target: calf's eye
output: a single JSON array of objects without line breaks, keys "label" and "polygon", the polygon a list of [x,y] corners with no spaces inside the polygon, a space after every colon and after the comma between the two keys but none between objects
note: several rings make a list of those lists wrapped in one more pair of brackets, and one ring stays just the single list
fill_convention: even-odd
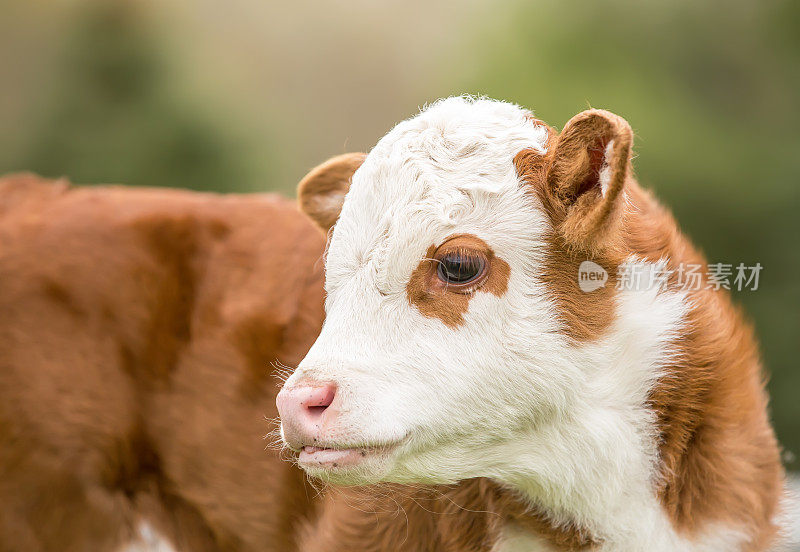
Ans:
[{"label": "calf's eye", "polygon": [[468,254],[457,252],[450,252],[438,259],[438,276],[441,281],[449,285],[465,285],[473,282],[483,275],[486,267],[486,262],[482,255]]}]

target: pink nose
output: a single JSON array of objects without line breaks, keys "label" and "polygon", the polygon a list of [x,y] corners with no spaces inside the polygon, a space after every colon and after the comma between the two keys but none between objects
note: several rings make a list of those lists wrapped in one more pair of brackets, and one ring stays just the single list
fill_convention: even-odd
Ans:
[{"label": "pink nose", "polygon": [[332,416],[329,407],[333,402],[336,395],[336,385],[332,383],[302,382],[297,386],[290,388],[284,388],[279,392],[276,401],[282,424],[284,440],[293,448],[298,449],[306,445],[312,445],[320,440],[319,436],[324,427]]}]

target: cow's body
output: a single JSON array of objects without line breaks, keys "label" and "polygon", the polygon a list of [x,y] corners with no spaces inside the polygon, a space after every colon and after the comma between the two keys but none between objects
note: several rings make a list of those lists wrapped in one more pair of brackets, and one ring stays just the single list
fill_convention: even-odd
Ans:
[{"label": "cow's body", "polygon": [[274,360],[292,365],[300,360],[318,332],[321,322],[323,236],[287,201],[266,195],[224,196],[175,191],[114,188],[70,188],[67,184],[18,175],[0,181],[0,549],[4,552],[113,551],[135,536],[142,519],[184,551],[290,551],[303,516],[308,514],[314,490],[305,488],[301,471],[264,449],[278,383],[271,373]]}]

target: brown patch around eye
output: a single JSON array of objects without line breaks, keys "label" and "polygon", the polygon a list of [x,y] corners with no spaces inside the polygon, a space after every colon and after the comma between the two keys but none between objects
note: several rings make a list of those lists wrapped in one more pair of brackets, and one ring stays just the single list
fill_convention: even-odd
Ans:
[{"label": "brown patch around eye", "polygon": [[[459,327],[464,321],[463,315],[468,309],[469,301],[476,292],[488,292],[500,297],[506,292],[511,269],[507,263],[495,255],[491,248],[481,239],[471,234],[459,234],[450,237],[440,246],[431,245],[423,258],[413,272],[406,288],[409,303],[413,305],[426,317],[437,318],[451,328]],[[447,284],[440,279],[438,273],[439,259],[452,252],[457,252],[461,255],[475,256],[483,259],[486,265],[484,273],[472,282],[460,285]]]}]

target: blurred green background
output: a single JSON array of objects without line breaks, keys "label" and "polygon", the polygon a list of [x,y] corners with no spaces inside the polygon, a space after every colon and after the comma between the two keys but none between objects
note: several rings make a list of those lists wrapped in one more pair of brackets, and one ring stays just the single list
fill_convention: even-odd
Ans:
[{"label": "blurred green background", "polygon": [[763,264],[759,290],[735,294],[755,321],[771,380],[773,416],[791,468],[800,468],[792,453],[800,453],[800,245],[800,109],[800,4],[797,0],[539,1],[388,2],[374,0],[270,2],[254,0],[70,1],[4,0],[0,12],[0,173],[29,169],[48,176],[67,176],[77,183],[118,183],[225,191],[275,190],[289,195],[307,170],[333,154],[367,149],[396,122],[414,114],[421,104],[451,94],[482,94],[523,104],[558,129],[574,114],[590,106],[607,108],[627,118],[636,132],[636,169],[643,184],[652,188],[673,209],[682,227],[714,262]]}]

